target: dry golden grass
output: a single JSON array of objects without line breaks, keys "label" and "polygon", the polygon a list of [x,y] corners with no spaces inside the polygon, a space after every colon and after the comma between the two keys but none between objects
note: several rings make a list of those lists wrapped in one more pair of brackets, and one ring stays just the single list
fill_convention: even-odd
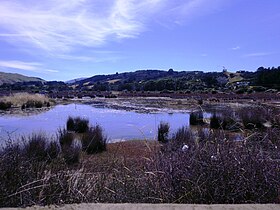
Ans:
[{"label": "dry golden grass", "polygon": [[42,102],[42,104],[47,103],[50,101],[49,98],[44,95],[40,94],[21,93],[20,93],[16,93],[10,96],[6,96],[1,98],[0,101],[10,102],[15,106],[21,106],[29,101],[40,102]]}]

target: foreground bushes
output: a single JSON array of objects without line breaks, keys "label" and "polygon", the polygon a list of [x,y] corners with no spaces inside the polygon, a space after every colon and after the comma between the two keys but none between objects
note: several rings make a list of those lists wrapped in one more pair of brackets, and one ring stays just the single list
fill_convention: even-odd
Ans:
[{"label": "foreground bushes", "polygon": [[[270,137],[265,138],[265,145],[259,141],[266,135],[258,134],[262,137],[252,137],[245,143],[237,142],[218,131],[214,131],[200,130],[194,133],[187,128],[182,128],[177,131],[171,141],[158,154],[154,163],[149,170],[155,170],[154,167],[161,173],[155,172],[161,184],[157,190],[160,192],[161,198],[168,202],[189,203],[205,203],[209,204],[214,203],[270,203],[279,202],[280,172],[280,164],[279,160],[280,156],[280,151],[276,144],[271,141]],[[188,150],[182,151],[182,145],[188,144]]]},{"label": "foreground bushes", "polygon": [[[60,204],[85,202],[162,203],[201,203],[205,204],[220,203],[279,203],[280,175],[280,136],[280,130],[277,126],[250,133],[243,141],[235,141],[234,136],[228,134],[222,130],[198,128],[194,131],[186,127],[181,128],[173,134],[165,144],[155,144],[156,146],[146,143],[150,155],[138,151],[130,151],[129,146],[126,152],[120,153],[118,146],[113,152],[111,147],[106,154],[90,156],[84,154],[80,155],[82,149],[88,153],[97,153],[101,149],[106,149],[106,139],[100,126],[94,126],[89,128],[88,132],[82,134],[70,133],[65,129],[59,130],[58,141],[49,143],[44,135],[34,135],[24,140],[25,144],[9,144],[0,151],[0,207],[16,206]],[[75,157],[76,153],[81,160],[76,165]],[[76,138],[81,137],[81,145],[77,144]],[[140,154],[136,156],[130,155],[138,152]],[[124,148],[128,144],[122,144]],[[168,129],[163,129],[164,133]]]}]

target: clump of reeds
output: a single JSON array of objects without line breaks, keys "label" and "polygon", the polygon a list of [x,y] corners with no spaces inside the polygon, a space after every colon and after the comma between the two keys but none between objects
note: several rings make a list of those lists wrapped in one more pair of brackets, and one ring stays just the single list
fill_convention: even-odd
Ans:
[{"label": "clump of reeds", "polygon": [[210,117],[210,128],[215,129],[232,130],[236,130],[240,128],[240,124],[238,121],[238,120],[231,111],[227,112],[223,111],[225,112],[215,113]]},{"label": "clump of reeds", "polygon": [[83,134],[81,138],[82,148],[85,151],[89,154],[92,154],[102,152],[106,150],[107,138],[104,134],[102,129],[101,126],[97,125],[89,128],[88,131]]},{"label": "clump of reeds", "polygon": [[164,143],[166,143],[168,140],[168,136],[170,127],[169,123],[161,122],[160,123],[158,127],[158,134],[157,138],[159,142]]},{"label": "clump of reeds", "polygon": [[203,125],[204,123],[203,112],[201,111],[197,111],[199,112],[191,112],[190,115],[189,121],[190,125]]},{"label": "clump of reeds", "polygon": [[60,144],[63,157],[66,163],[70,165],[73,164],[74,164],[79,162],[81,149],[77,146],[74,143],[74,137],[72,133],[70,133],[65,129],[59,129],[58,132],[58,137]]},{"label": "clump of reeds", "polygon": [[84,133],[88,131],[89,129],[89,120],[84,118],[78,117],[72,118],[74,117],[69,117],[66,124],[66,127],[68,131],[72,131],[78,133]]},{"label": "clump of reeds", "polygon": [[0,110],[6,110],[11,108],[12,104],[13,103],[9,102],[0,101]]}]

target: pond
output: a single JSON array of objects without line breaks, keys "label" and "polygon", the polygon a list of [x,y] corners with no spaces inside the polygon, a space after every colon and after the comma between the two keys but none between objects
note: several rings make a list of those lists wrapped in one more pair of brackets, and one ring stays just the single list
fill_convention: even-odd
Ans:
[{"label": "pond", "polygon": [[44,132],[51,136],[55,136],[58,129],[64,127],[69,116],[73,117],[78,116],[89,119],[90,124],[93,125],[97,124],[101,125],[110,142],[137,139],[155,139],[157,136],[157,127],[161,121],[168,122],[170,125],[171,132],[176,130],[181,127],[189,125],[189,113],[177,112],[169,113],[163,112],[165,111],[154,113],[139,113],[131,111],[119,110],[102,107],[98,107],[90,105],[74,104],[70,104],[68,105],[58,105],[48,111],[40,113],[36,115],[22,116],[4,115],[0,116],[0,133],[2,140],[6,139],[9,135],[17,138],[23,135],[28,135],[34,132]]}]

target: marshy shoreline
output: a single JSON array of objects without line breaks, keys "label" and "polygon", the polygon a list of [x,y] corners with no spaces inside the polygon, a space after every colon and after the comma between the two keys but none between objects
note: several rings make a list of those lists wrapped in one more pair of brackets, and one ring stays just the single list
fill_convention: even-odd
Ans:
[{"label": "marshy shoreline", "polygon": [[[228,103],[200,101],[191,99],[151,98],[124,98],[114,99],[97,98],[90,100],[79,100],[79,103],[104,107],[152,113],[159,111],[190,112],[190,127],[184,126],[170,133],[169,123],[161,122],[158,128],[156,141],[137,140],[112,143],[107,143],[106,134],[99,125],[90,126],[87,118],[68,118],[65,129],[59,132],[55,141],[49,141],[48,137],[41,134],[36,134],[23,138],[24,144],[9,144],[1,149],[0,154],[1,179],[0,207],[23,207],[35,205],[62,205],[74,203],[143,203],[214,204],[279,203],[280,173],[280,109],[276,106],[270,106],[264,101],[247,101],[243,103]],[[210,109],[213,113],[206,123],[202,112]],[[237,131],[243,134],[242,139],[237,142],[232,133]],[[78,100],[64,100],[56,103],[61,104],[78,103]],[[79,137],[78,143],[75,137]]]}]

